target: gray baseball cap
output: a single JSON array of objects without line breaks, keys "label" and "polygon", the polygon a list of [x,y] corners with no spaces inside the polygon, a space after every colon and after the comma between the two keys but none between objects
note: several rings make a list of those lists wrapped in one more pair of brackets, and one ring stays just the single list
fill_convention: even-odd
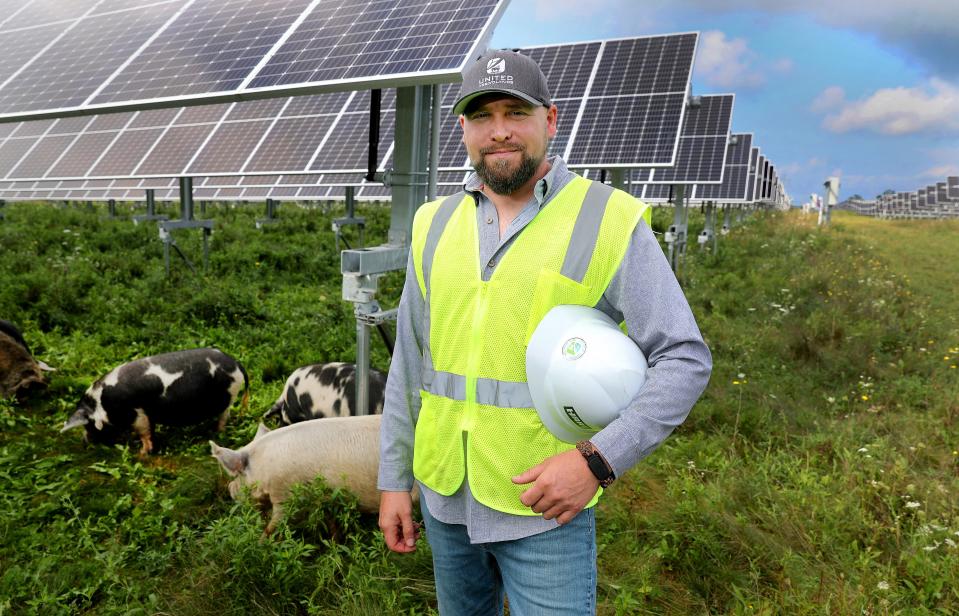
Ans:
[{"label": "gray baseball cap", "polygon": [[479,96],[493,92],[504,93],[524,100],[534,105],[551,106],[551,98],[545,76],[534,60],[520,53],[506,50],[488,50],[478,59],[464,69],[460,94],[453,108],[453,115],[461,115],[470,101]]}]

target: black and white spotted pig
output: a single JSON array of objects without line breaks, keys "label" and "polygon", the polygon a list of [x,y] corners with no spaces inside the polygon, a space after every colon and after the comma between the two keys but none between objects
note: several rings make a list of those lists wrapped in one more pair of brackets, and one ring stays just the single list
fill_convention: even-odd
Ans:
[{"label": "black and white spotted pig", "polygon": [[[306,366],[296,369],[288,378],[282,393],[277,401],[263,418],[278,416],[280,424],[284,426],[297,422],[319,418],[353,416],[356,410],[355,391],[356,365],[351,363],[333,362]],[[382,414],[386,375],[379,371],[371,368],[369,379],[369,410],[371,414]]]},{"label": "black and white spotted pig", "polygon": [[113,443],[126,436],[132,429],[139,437],[142,444],[141,455],[153,451],[152,426],[156,424],[180,426],[216,423],[216,429],[221,432],[229,416],[231,407],[242,391],[244,408],[248,399],[248,376],[237,360],[215,348],[200,348],[172,352],[139,359],[120,365],[98,380],[86,391],[76,411],[65,424],[62,431],[82,426],[86,428],[86,440],[98,443]]}]

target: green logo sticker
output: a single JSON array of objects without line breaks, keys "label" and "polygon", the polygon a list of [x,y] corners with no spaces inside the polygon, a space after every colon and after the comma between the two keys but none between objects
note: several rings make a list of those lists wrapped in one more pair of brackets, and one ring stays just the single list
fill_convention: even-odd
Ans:
[{"label": "green logo sticker", "polygon": [[586,352],[586,342],[579,338],[572,338],[563,343],[562,350],[563,357],[569,360],[575,360],[581,357]]}]

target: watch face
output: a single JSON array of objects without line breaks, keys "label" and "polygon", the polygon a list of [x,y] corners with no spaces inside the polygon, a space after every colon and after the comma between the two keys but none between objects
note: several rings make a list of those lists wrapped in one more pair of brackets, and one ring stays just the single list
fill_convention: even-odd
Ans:
[{"label": "watch face", "polygon": [[588,457],[587,462],[591,471],[597,479],[602,480],[607,479],[610,473],[603,462],[600,458],[599,455],[594,453]]}]

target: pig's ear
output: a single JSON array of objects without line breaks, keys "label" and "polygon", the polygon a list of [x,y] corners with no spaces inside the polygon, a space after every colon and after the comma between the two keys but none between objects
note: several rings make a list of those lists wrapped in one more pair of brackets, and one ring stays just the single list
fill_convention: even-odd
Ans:
[{"label": "pig's ear", "polygon": [[253,439],[255,441],[264,435],[272,431],[265,425],[266,424],[261,423],[258,425],[258,429]]},{"label": "pig's ear", "polygon": [[212,441],[208,441],[211,447],[211,455],[217,459],[220,464],[230,476],[234,476],[246,469],[248,463],[248,459],[245,453],[236,451],[223,447],[219,446]]},{"label": "pig's ear", "polygon": [[78,409],[65,423],[61,431],[61,433],[76,427],[84,426],[89,422],[89,418],[85,410],[86,409]]},{"label": "pig's ear", "polygon": [[47,364],[41,360],[36,360],[37,363],[41,370],[47,372],[51,372],[56,371],[56,369],[51,367]]}]

